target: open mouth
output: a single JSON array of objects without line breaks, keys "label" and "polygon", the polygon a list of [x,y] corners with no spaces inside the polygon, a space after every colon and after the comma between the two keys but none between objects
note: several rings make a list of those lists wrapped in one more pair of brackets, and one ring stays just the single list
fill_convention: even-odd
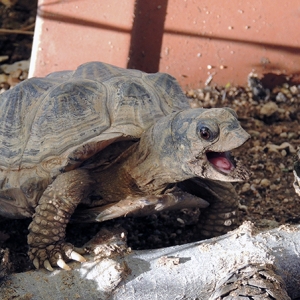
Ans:
[{"label": "open mouth", "polygon": [[206,153],[207,158],[211,165],[218,171],[223,173],[228,174],[233,170],[234,170],[235,166],[230,153],[229,151],[223,152],[213,152],[211,151]]}]

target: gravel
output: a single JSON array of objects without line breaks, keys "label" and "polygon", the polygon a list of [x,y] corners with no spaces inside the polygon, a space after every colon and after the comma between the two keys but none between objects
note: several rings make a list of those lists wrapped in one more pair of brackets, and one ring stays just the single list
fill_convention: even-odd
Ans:
[{"label": "gravel", "polygon": [[250,220],[262,229],[278,226],[285,223],[299,223],[300,201],[292,186],[293,180],[293,166],[297,148],[300,144],[299,136],[300,132],[299,122],[300,86],[288,81],[271,89],[263,88],[264,92],[258,93],[256,86],[238,87],[206,87],[202,89],[187,91],[192,107],[202,106],[207,108],[229,106],[237,112],[242,125],[251,135],[251,140],[234,152],[235,156],[239,157],[248,168],[252,170],[253,174],[249,182],[236,184],[236,187],[241,199],[241,214],[243,220]]},{"label": "gravel", "polygon": [[[251,134],[252,139],[232,154],[237,157],[254,173],[248,182],[235,184],[237,190],[240,197],[240,208],[241,220],[249,220],[262,230],[272,228],[286,223],[299,224],[300,199],[295,193],[292,186],[293,180],[293,164],[297,148],[300,144],[299,110],[300,100],[300,86],[286,78],[282,84],[271,87],[267,86],[254,74],[250,72],[247,86],[215,86],[212,80],[208,86],[186,92],[192,107],[203,107],[207,108],[228,106],[235,110],[243,127]],[[170,213],[166,212],[142,218],[123,218],[106,222],[105,226],[123,226],[128,232],[128,244],[134,249],[141,249],[158,248],[195,241],[199,238],[197,222],[199,215],[199,210],[183,210]],[[27,77],[32,35],[6,34],[0,36],[0,92],[10,88]],[[0,253],[11,270],[18,272],[29,270],[32,266],[28,259],[26,237],[30,220],[11,220],[1,223],[0,238],[0,247],[7,250]],[[34,21],[36,2],[28,0],[19,0],[12,8],[0,3],[1,28],[16,29],[28,28]],[[104,224],[71,224],[68,228],[67,236],[70,241],[79,246],[92,238]],[[20,67],[15,68],[11,67],[13,63]]]}]

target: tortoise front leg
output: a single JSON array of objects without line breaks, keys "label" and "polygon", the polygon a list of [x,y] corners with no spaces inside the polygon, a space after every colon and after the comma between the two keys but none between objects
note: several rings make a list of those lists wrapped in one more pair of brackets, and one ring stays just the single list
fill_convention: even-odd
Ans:
[{"label": "tortoise front leg", "polygon": [[130,215],[131,216],[141,216],[148,215],[165,210],[171,210],[194,207],[205,208],[210,204],[207,201],[178,189],[167,194],[158,195],[136,196],[129,196],[122,200],[100,207],[96,207],[84,210],[74,214],[73,216],[75,220],[83,222],[91,222],[96,221],[101,222],[119,217]]},{"label": "tortoise front leg", "polygon": [[85,260],[81,255],[73,251],[73,245],[64,242],[66,227],[72,214],[82,198],[86,196],[92,183],[86,170],[79,169],[58,175],[54,181],[44,192],[37,205],[33,219],[29,226],[28,243],[30,248],[28,254],[33,263],[36,268],[43,266],[50,271],[53,271],[52,266],[58,266],[67,270],[71,268],[65,264],[65,259],[72,259],[77,261],[84,262]]}]

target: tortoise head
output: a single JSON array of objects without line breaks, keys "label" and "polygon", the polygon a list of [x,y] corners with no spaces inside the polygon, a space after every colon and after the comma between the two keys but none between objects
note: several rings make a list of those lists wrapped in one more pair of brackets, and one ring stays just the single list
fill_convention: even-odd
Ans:
[{"label": "tortoise head", "polygon": [[249,175],[249,171],[243,166],[241,162],[232,157],[230,151],[244,144],[250,137],[248,133],[240,126],[236,113],[231,108],[214,108],[212,109],[191,109],[183,111],[175,115],[171,123],[171,133],[173,142],[173,146],[175,146],[176,160],[180,162],[183,172],[193,177],[199,177],[223,181],[242,181],[248,179]]}]

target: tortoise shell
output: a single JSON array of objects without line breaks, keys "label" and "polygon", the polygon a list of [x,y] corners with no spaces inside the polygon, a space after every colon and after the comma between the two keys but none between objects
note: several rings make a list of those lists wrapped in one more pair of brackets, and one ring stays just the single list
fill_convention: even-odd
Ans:
[{"label": "tortoise shell", "polygon": [[46,188],[55,178],[59,174],[76,168],[88,159],[115,141],[138,139],[144,131],[160,118],[169,114],[189,108],[186,98],[180,87],[174,78],[167,74],[161,73],[149,74],[136,70],[127,70],[99,62],[92,62],[81,65],[74,71],[66,71],[53,73],[44,78],[31,78],[19,84],[12,89],[0,95],[0,182],[1,186],[0,197],[0,214],[7,217],[31,217],[40,195],[36,195],[37,185],[41,185]]}]

